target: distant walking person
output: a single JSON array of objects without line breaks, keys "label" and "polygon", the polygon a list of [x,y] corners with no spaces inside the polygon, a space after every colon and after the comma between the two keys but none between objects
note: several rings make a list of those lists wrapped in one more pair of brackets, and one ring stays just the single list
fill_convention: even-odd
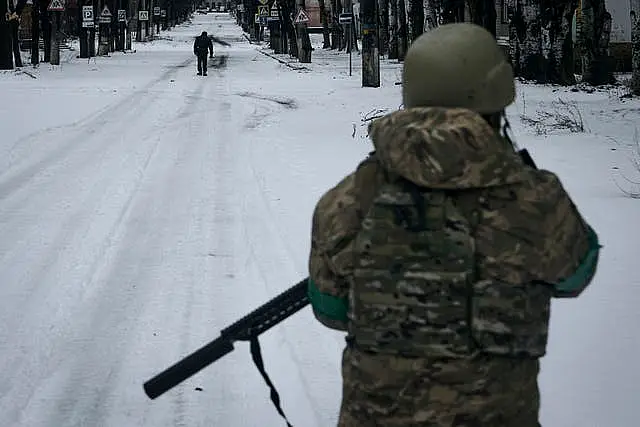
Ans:
[{"label": "distant walking person", "polygon": [[198,63],[197,62],[198,75],[207,75],[207,53],[209,52],[211,58],[213,58],[213,44],[206,31],[203,31],[201,35],[196,38],[194,44],[194,53],[197,57]]}]

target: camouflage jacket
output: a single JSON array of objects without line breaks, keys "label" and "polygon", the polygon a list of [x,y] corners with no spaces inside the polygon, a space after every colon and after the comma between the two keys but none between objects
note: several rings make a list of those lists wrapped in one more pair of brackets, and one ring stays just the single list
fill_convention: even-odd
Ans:
[{"label": "camouflage jacket", "polygon": [[[501,137],[476,113],[462,109],[416,108],[394,112],[370,124],[369,132],[376,151],[319,200],[313,215],[310,260],[309,296],[317,319],[330,328],[348,330],[349,299],[353,291],[354,270],[357,263],[355,242],[362,229],[362,222],[380,189],[386,183],[400,177],[424,189],[471,196],[477,201],[472,209],[478,218],[474,233],[476,272],[473,287],[473,339],[478,348],[490,353],[541,356],[545,352],[551,297],[576,296],[591,282],[596,270],[599,246],[596,234],[584,221],[558,179],[553,173],[527,166],[509,143]],[[504,344],[505,336],[509,336],[509,343]]]}]

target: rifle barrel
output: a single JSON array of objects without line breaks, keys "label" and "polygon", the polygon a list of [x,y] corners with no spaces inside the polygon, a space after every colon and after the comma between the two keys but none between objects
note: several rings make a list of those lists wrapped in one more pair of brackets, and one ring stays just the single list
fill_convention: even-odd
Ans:
[{"label": "rifle barrel", "polygon": [[218,338],[197,350],[186,357],[144,383],[144,389],[147,396],[153,399],[163,394],[174,387],[212,363],[234,350],[233,343],[226,339]]}]

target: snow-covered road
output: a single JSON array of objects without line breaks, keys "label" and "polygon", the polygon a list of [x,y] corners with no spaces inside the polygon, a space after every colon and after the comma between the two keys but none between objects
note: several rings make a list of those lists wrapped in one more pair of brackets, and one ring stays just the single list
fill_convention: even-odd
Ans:
[{"label": "snow-covered road", "polygon": [[[354,75],[348,76],[348,54],[322,49],[322,34],[314,34],[313,62],[303,67],[287,55],[278,56],[288,67],[259,51],[267,47],[248,43],[230,16],[223,14],[195,15],[192,22],[165,32],[153,43],[134,43],[135,52],[83,60],[66,51],[61,64],[0,73],[0,427],[285,427],[269,399],[269,391],[252,362],[247,344],[237,344],[236,350],[155,400],[147,399],[142,387],[146,380],[218,336],[220,330],[306,276],[312,211],[320,195],[353,169],[372,147],[365,132],[371,118],[400,107],[400,64],[394,60],[381,60],[381,88],[361,88],[358,53],[354,54]],[[595,281],[580,299],[553,301],[549,347],[540,376],[542,425],[546,427],[636,427],[640,374],[636,361],[640,346],[635,326],[640,323],[640,275],[637,268],[640,204],[622,191],[637,191],[640,171],[631,159],[640,157],[637,129],[640,100],[622,96],[623,86],[588,92],[518,82],[518,100],[507,111],[519,145],[529,148],[537,164],[556,172],[605,245]],[[260,337],[266,369],[280,393],[283,409],[295,427],[335,427],[341,398],[340,362],[344,335],[322,327],[307,308]],[[230,42],[227,68],[212,70],[207,78],[197,77],[192,38],[204,30]],[[560,99],[574,102],[587,128],[584,132],[548,128],[541,134],[523,118],[555,109]]]},{"label": "snow-covered road", "polygon": [[[15,426],[274,426],[283,424],[268,398],[268,391],[250,359],[247,346],[238,345],[234,353],[153,402],[143,394],[142,382],[218,335],[218,331],[305,275],[304,269],[296,269],[294,257],[305,260],[305,252],[294,253],[278,227],[256,171],[257,160],[251,150],[251,131],[267,116],[293,108],[280,98],[262,99],[249,91],[234,91],[232,87],[255,73],[276,72],[269,57],[254,65],[256,50],[242,41],[241,32],[227,15],[197,17],[193,25],[170,33],[174,40],[186,39],[182,46],[149,49],[144,53],[147,81],[128,91],[76,121],[26,134],[6,146],[0,182],[0,273],[3,282],[0,315],[0,426]],[[304,374],[284,332],[276,331],[263,338],[266,367],[283,394],[283,405],[292,422],[310,427],[324,425],[336,414],[320,414],[306,390]],[[195,64],[188,38],[211,26],[232,41],[227,68],[211,69],[207,78],[195,76]],[[331,360],[336,361],[340,353],[330,347]],[[268,283],[275,275],[284,279],[281,283]]]}]

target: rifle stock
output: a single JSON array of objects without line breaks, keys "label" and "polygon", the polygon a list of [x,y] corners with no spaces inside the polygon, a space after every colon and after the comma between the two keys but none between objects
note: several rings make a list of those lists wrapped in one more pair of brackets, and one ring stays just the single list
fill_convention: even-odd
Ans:
[{"label": "rifle stock", "polygon": [[249,341],[256,338],[260,335],[308,305],[309,301],[307,297],[307,277],[294,286],[269,301],[226,328],[222,330],[219,337],[184,358],[144,383],[143,389],[149,398],[154,399],[161,395],[234,350],[233,342],[238,341]]}]

